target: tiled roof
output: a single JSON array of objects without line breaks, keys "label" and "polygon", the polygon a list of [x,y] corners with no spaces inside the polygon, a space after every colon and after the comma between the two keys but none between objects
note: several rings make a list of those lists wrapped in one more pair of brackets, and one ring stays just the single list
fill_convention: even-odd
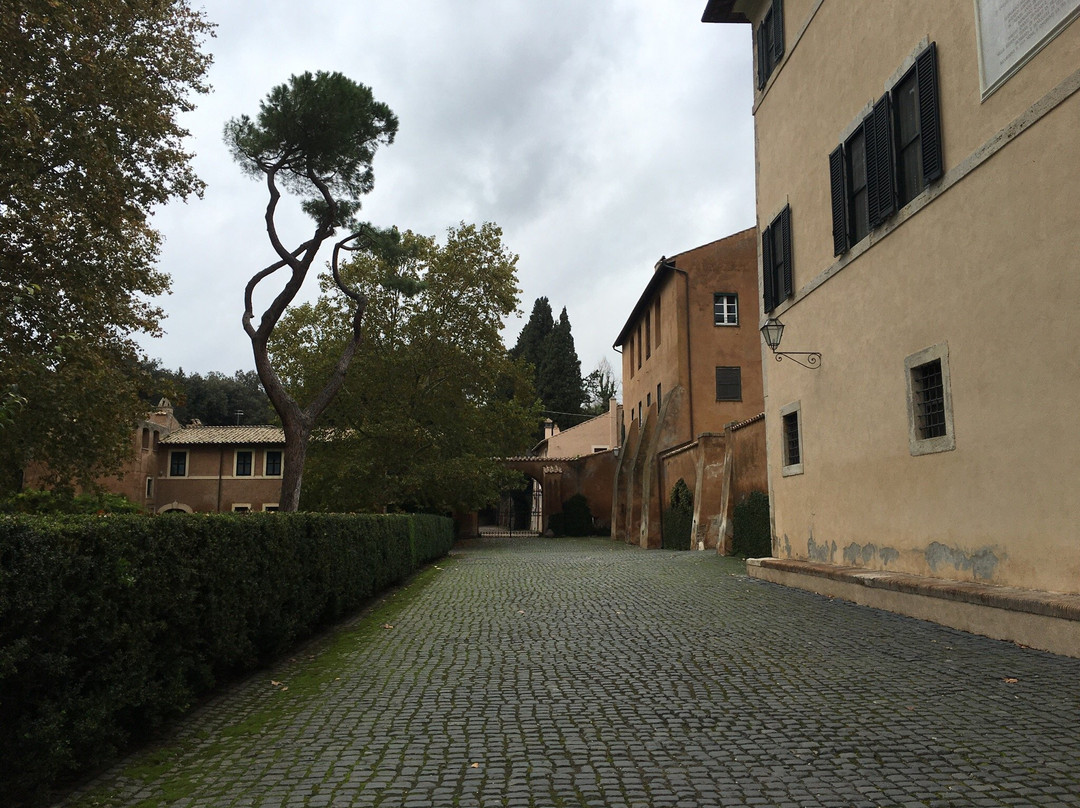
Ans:
[{"label": "tiled roof", "polygon": [[279,427],[265,425],[213,426],[197,425],[199,426],[186,426],[170,433],[162,439],[161,443],[177,445],[206,444],[227,444],[238,445],[261,444],[285,444],[284,430]]}]

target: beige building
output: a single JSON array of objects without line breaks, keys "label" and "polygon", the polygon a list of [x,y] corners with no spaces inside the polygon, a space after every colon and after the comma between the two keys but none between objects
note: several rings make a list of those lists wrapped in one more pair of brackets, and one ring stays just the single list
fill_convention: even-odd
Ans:
[{"label": "beige building", "polygon": [[[763,400],[759,335],[757,331],[756,230],[750,229],[659,261],[614,344],[622,353],[622,379],[626,436],[619,458],[612,522],[613,536],[647,547],[663,547],[661,516],[676,480],[682,478],[696,495],[692,547],[727,549],[732,485],[723,481],[736,472],[730,425],[751,421],[762,412]],[[763,453],[763,440],[749,437],[761,430],[761,425],[742,435],[744,467],[751,488],[765,488],[763,464],[751,459]]]},{"label": "beige building", "polygon": [[617,448],[620,444],[622,415],[623,409],[613,398],[608,411],[566,429],[562,430],[550,419],[544,422],[545,437],[532,451],[532,455],[565,458],[576,457]]},{"label": "beige building", "polygon": [[754,37],[757,204],[763,309],[760,322],[777,317],[786,327],[778,351],[820,351],[817,370],[766,357],[765,403],[775,562],[759,565],[756,574],[1042,647],[1080,654],[1080,614],[1080,511],[1073,409],[1080,394],[1080,345],[1069,306],[1080,297],[1077,213],[1080,208],[1080,0],[911,0],[857,4],[841,0],[709,0],[704,22],[751,23]]}]

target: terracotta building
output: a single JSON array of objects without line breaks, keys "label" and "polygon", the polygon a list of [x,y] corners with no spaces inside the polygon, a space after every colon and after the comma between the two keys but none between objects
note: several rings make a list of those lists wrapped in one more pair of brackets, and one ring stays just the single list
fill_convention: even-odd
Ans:
[{"label": "terracotta building", "polygon": [[647,547],[662,547],[661,514],[678,479],[683,479],[695,494],[694,547],[726,550],[733,488],[731,483],[736,441],[742,448],[738,477],[747,491],[765,486],[762,452],[761,424],[736,439],[729,426],[752,420],[762,412],[763,400],[760,341],[757,327],[756,230],[750,229],[659,261],[614,344],[622,353],[622,377],[626,437],[619,459],[612,519],[613,536]]},{"label": "terracotta building", "polygon": [[155,511],[220,512],[277,511],[280,494],[284,451],[284,434],[281,428],[270,426],[205,426],[197,424],[182,427],[164,436],[159,444],[155,505]]},{"label": "terracotta building", "polygon": [[847,0],[709,0],[703,21],[751,24],[754,38],[757,207],[762,308],[743,315],[785,325],[778,351],[820,351],[816,370],[786,361],[766,361],[765,403],[775,559],[751,568],[754,574],[1041,647],[1080,654],[1080,513],[1073,410],[1080,394],[1080,341],[1068,305],[1080,297],[1076,218],[1080,205],[1080,0],[911,0],[860,4],[856,14]]},{"label": "terracotta building", "polygon": [[176,511],[190,512],[221,512],[272,511],[278,508],[284,450],[284,434],[282,428],[270,426],[205,426],[201,424],[181,425],[174,416],[171,402],[164,398],[133,431],[131,458],[118,477],[103,478],[97,482],[107,490],[123,495],[152,513]]}]

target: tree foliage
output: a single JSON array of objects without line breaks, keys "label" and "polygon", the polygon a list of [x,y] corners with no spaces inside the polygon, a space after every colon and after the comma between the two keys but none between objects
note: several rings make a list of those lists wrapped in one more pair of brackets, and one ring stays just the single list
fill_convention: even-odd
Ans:
[{"label": "tree foliage", "polygon": [[148,406],[154,406],[163,396],[171,399],[174,405],[174,415],[182,424],[197,420],[206,425],[253,425],[274,424],[276,415],[256,373],[252,371],[237,371],[231,375],[214,371],[203,375],[196,373],[187,374],[181,369],[176,372],[163,368],[156,360],[144,366],[154,381],[145,391],[143,396]]},{"label": "tree foliage", "polygon": [[[0,245],[0,388],[20,397],[26,406],[8,407],[0,467],[17,471],[33,460],[48,464],[56,477],[86,481],[119,463],[127,449],[132,420],[140,414],[137,347],[131,335],[158,333],[162,311],[148,299],[167,290],[168,278],[155,267],[161,238],[148,221],[154,207],[172,198],[201,193],[202,185],[193,172],[182,144],[188,132],[176,122],[178,114],[193,107],[190,95],[209,90],[203,78],[211,59],[199,49],[212,30],[202,13],[191,9],[187,0],[9,0],[0,5]],[[0,483],[10,488],[18,482],[15,474]]]},{"label": "tree foliage", "polygon": [[554,320],[548,298],[540,297],[535,301],[531,315],[511,352],[512,356],[522,359],[533,367],[534,383],[546,417],[551,418],[562,430],[581,422],[586,395],[567,311],[563,308],[558,321]]},{"label": "tree foliage", "polygon": [[[283,425],[286,442],[280,509],[297,510],[308,443],[314,424],[338,392],[361,339],[361,324],[368,301],[363,292],[349,288],[338,271],[340,254],[361,251],[377,252],[395,260],[399,246],[397,230],[379,231],[369,225],[360,225],[353,218],[360,208],[360,196],[373,189],[372,159],[380,145],[392,143],[399,123],[388,106],[375,100],[370,89],[338,73],[319,72],[292,76],[287,83],[271,89],[255,120],[245,115],[229,120],[224,129],[225,140],[243,171],[266,182],[269,198],[264,215],[267,233],[278,260],[252,276],[246,287],[243,326],[252,343],[257,373]],[[351,336],[340,345],[337,360],[318,386],[309,388],[303,405],[287,391],[269,356],[269,343],[282,316],[302,287],[319,249],[340,229],[348,234],[336,241],[331,258],[331,279],[347,302],[340,314],[351,321]],[[301,208],[315,220],[311,237],[291,250],[281,242],[275,219],[282,188],[304,197]],[[253,301],[256,286],[283,268],[287,271],[285,283],[256,322]]]},{"label": "tree foliage", "polygon": [[610,364],[606,358],[601,358],[596,368],[586,376],[583,382],[586,398],[585,412],[594,415],[598,415],[608,412],[610,401],[618,396],[619,383]]},{"label": "tree foliage", "polygon": [[[312,443],[303,493],[304,508],[328,510],[441,510],[477,508],[496,499],[505,475],[491,457],[523,452],[529,445],[536,420],[535,395],[524,365],[511,360],[500,338],[503,320],[517,308],[516,257],[503,246],[499,227],[489,224],[452,227],[443,245],[428,237],[405,232],[397,261],[370,253],[357,255],[340,270],[346,282],[369,300],[364,323],[364,338],[349,369],[341,393],[328,408]],[[351,301],[326,274],[318,301],[292,309],[283,319],[271,353],[292,396],[306,397],[319,387],[335,355],[351,337],[346,316]]]}]

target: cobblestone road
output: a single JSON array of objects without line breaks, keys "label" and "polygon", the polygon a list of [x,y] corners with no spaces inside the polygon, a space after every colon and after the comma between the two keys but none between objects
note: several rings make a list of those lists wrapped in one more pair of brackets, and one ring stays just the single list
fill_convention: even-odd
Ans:
[{"label": "cobblestone road", "polygon": [[707,554],[645,551],[606,541],[503,540],[471,543],[373,612],[215,700],[182,724],[166,745],[134,756],[65,802],[64,806],[184,806],[194,808],[294,806],[833,806],[845,808],[868,806],[1080,806],[1080,662],[748,579],[737,562]]}]

